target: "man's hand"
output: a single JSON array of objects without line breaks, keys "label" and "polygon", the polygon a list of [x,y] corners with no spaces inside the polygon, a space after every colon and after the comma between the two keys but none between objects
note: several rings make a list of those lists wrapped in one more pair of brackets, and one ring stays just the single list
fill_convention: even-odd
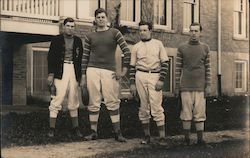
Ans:
[{"label": "man's hand", "polygon": [[211,86],[206,86],[205,91],[205,97],[212,95],[211,94]]},{"label": "man's hand", "polygon": [[158,91],[162,90],[164,83],[164,82],[159,80],[159,82],[158,80],[155,86],[155,90]]},{"label": "man's hand", "polygon": [[118,80],[119,80],[124,76],[125,76],[128,70],[128,68],[127,67],[123,67],[123,69],[121,73],[121,74],[116,73],[116,72],[112,74],[112,78]]},{"label": "man's hand", "polygon": [[49,74],[48,78],[47,79],[47,85],[50,86],[54,83],[54,74]]},{"label": "man's hand", "polygon": [[81,82],[80,83],[80,87],[83,89],[87,84],[87,82],[86,75],[82,75]]},{"label": "man's hand", "polygon": [[128,70],[128,68],[127,67],[123,67],[123,69],[121,73],[121,76],[125,76]]},{"label": "man's hand", "polygon": [[133,97],[135,97],[137,92],[136,91],[136,85],[135,84],[131,84],[130,87],[130,91]]},{"label": "man's hand", "polygon": [[175,94],[174,92],[176,98],[178,98],[180,94],[180,90],[176,88],[175,90]]}]

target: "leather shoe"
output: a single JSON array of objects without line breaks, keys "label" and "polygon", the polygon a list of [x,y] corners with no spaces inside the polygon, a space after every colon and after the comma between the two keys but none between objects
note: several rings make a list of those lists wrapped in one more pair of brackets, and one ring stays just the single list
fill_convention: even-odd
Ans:
[{"label": "leather shoe", "polygon": [[115,140],[119,142],[126,142],[126,139],[122,136],[121,132],[119,132],[115,134]]},{"label": "leather shoe", "polygon": [[150,142],[150,136],[148,135],[149,136],[145,136],[145,137],[141,142],[141,144],[149,144]]},{"label": "leather shoe", "polygon": [[51,138],[55,137],[55,128],[50,128],[47,134],[48,137]]},{"label": "leather shoe", "polygon": [[96,131],[92,130],[92,133],[89,135],[84,137],[87,141],[92,140],[96,140],[98,137],[98,135]]},{"label": "leather shoe", "polygon": [[73,128],[72,132],[75,137],[82,138],[83,136],[80,131],[79,128],[80,127],[76,127],[74,128]]}]

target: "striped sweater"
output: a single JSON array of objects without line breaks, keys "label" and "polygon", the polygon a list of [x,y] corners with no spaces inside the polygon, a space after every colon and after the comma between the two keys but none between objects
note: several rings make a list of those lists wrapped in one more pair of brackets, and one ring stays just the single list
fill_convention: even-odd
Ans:
[{"label": "striped sweater", "polygon": [[209,46],[205,44],[198,41],[189,41],[178,48],[177,56],[176,61],[176,68],[175,75],[176,89],[182,91],[204,91],[206,86],[210,86],[211,84],[211,72],[210,53]]},{"label": "striped sweater", "polygon": [[119,30],[112,28],[107,29],[109,30],[104,31],[92,32],[89,34],[85,36],[85,41],[83,54],[82,61],[82,74],[86,74],[86,71],[87,67],[92,67],[110,70],[115,72],[116,68],[116,64],[115,55],[117,44],[119,45],[124,55],[124,59],[123,62],[124,66],[129,67],[130,57],[130,51],[125,40],[124,40],[123,36]]}]

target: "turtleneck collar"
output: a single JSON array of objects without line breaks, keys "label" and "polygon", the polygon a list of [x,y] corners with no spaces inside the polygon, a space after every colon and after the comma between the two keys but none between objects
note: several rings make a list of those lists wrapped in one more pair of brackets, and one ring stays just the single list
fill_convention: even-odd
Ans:
[{"label": "turtleneck collar", "polygon": [[200,42],[198,39],[190,39],[189,42],[189,44],[193,45],[197,45],[201,43]]},{"label": "turtleneck collar", "polygon": [[150,39],[141,39],[142,42],[147,42],[151,40],[153,38],[148,38]]}]

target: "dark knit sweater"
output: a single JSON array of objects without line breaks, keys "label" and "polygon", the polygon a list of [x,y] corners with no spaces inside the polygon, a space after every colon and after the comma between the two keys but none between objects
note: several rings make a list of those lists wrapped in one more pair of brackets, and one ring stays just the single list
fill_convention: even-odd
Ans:
[{"label": "dark knit sweater", "polygon": [[124,55],[124,66],[128,67],[129,66],[130,58],[130,51],[128,48],[127,44],[122,35],[121,32],[116,29],[112,28],[108,29],[109,30],[103,31],[93,32],[85,36],[85,42],[83,55],[82,60],[82,74],[86,74],[86,71],[87,67],[92,67],[105,69],[115,71],[116,69],[115,54],[117,46],[117,44],[119,45]]},{"label": "dark knit sweater", "polygon": [[180,90],[181,91],[204,91],[205,87],[211,85],[211,72],[210,55],[209,46],[205,44],[198,41],[189,41],[178,48],[176,63],[175,79],[176,83],[176,88]]}]

